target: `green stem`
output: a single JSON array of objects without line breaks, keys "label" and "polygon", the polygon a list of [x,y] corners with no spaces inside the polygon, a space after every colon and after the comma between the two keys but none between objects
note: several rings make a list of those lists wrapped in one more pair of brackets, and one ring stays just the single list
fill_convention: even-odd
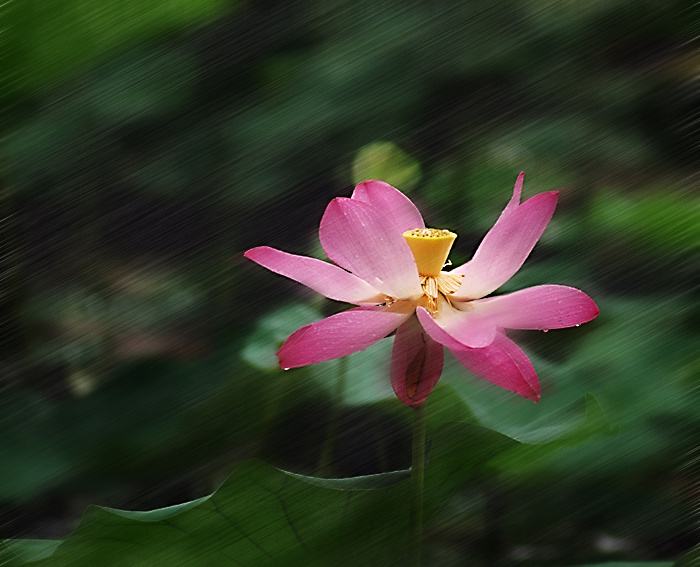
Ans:
[{"label": "green stem", "polygon": [[348,362],[347,357],[342,357],[338,363],[338,375],[336,383],[336,390],[332,402],[329,415],[329,420],[324,443],[318,465],[317,470],[317,476],[322,477],[327,477],[330,473],[334,445],[338,427],[343,399],[345,394]]},{"label": "green stem", "polygon": [[414,567],[420,567],[421,563],[423,511],[423,500],[425,453],[426,424],[423,405],[414,408],[412,459],[411,475],[412,487],[411,526],[411,541],[413,549],[413,563]]}]

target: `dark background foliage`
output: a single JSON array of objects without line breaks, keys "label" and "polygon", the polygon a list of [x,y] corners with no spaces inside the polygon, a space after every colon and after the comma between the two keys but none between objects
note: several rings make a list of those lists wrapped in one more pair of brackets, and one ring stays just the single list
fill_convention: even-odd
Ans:
[{"label": "dark background foliage", "polygon": [[[0,537],[65,537],[89,502],[137,510],[173,504],[211,492],[240,461],[258,455],[277,466],[309,474],[316,470],[334,390],[335,363],[283,373],[275,367],[274,349],[294,329],[338,308],[243,260],[243,250],[263,243],[297,253],[320,255],[315,231],[326,204],[366,177],[382,177],[412,196],[430,225],[450,227],[459,234],[452,261],[466,261],[507,200],[519,170],[526,170],[526,196],[561,187],[560,204],[551,225],[527,264],[503,291],[546,282],[574,285],[589,292],[602,307],[599,319],[579,329],[520,337],[543,382],[543,401],[538,407],[478,381],[448,362],[444,379],[483,424],[506,433],[555,423],[559,411],[591,391],[620,428],[620,434],[561,452],[543,462],[521,463],[487,483],[465,486],[427,533],[434,565],[483,564],[550,565],[591,561],[674,559],[697,541],[697,377],[700,204],[697,192],[697,54],[691,49],[697,15],[686,2],[545,0],[447,2],[436,0],[247,2],[167,0],[145,8],[139,1],[53,0],[4,6],[3,171],[0,421]],[[385,382],[386,344],[352,357],[333,464],[335,474],[349,477],[408,466],[408,433]]]}]

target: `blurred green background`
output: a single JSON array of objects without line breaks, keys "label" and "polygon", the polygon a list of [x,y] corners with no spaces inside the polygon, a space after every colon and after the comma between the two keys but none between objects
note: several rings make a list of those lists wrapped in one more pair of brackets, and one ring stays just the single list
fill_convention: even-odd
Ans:
[{"label": "blurred green background", "polygon": [[[698,433],[700,199],[698,195],[695,76],[700,60],[690,48],[698,12],[685,2],[497,0],[314,1],[166,0],[145,5],[137,0],[30,0],[3,6],[3,143],[0,419],[0,537],[63,538],[75,527],[87,503],[141,510],[178,503],[210,492],[242,461],[255,455],[278,467],[312,475],[317,465],[335,393],[336,361],[284,373],[277,368],[274,351],[293,330],[340,307],[246,261],[241,254],[250,247],[269,244],[293,253],[323,255],[314,232],[330,198],[350,195],[354,181],[381,177],[410,195],[430,226],[447,227],[460,234],[451,258],[456,265],[468,259],[509,198],[518,172],[526,170],[525,195],[561,188],[556,215],[527,264],[502,292],[540,283],[569,284],[587,291],[601,307],[600,318],[578,329],[524,334],[516,339],[531,356],[544,388],[539,406],[469,376],[448,354],[443,380],[445,399],[461,399],[480,423],[507,434],[553,426],[587,391],[595,395],[620,432],[502,472],[461,490],[426,534],[428,565],[570,565],[590,562],[675,559],[698,541]],[[410,442],[405,414],[389,389],[387,340],[372,349],[351,357],[332,469],[336,476],[367,474],[408,467]]]}]

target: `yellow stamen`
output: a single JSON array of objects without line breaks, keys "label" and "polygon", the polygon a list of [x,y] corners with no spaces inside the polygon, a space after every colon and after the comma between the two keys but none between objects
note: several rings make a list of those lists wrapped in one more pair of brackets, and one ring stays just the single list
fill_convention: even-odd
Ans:
[{"label": "yellow stamen", "polygon": [[437,276],[436,280],[439,291],[446,295],[455,293],[460,287],[464,278],[464,274],[454,274],[446,272],[442,272]]},{"label": "yellow stamen", "polygon": [[438,229],[424,228],[422,229],[415,229],[404,232],[403,235],[413,254],[418,268],[419,275],[436,277],[440,275],[441,271],[445,264],[450,251],[457,235],[445,229]]},{"label": "yellow stamen", "polygon": [[432,276],[421,277],[421,286],[424,294],[427,298],[427,309],[433,314],[437,313],[438,284],[436,278]]},{"label": "yellow stamen", "polygon": [[461,285],[464,278],[464,274],[453,274],[446,272],[442,272],[437,276],[423,276],[420,281],[424,295],[427,299],[427,309],[435,316],[438,311],[438,298],[440,294],[451,304],[449,296],[457,291]]}]

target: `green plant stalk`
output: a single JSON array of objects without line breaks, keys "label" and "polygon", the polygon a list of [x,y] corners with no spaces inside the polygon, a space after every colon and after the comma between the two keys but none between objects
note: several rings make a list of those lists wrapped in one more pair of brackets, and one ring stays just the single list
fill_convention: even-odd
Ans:
[{"label": "green plant stalk", "polygon": [[348,362],[347,356],[339,359],[338,366],[338,374],[336,384],[336,388],[330,410],[329,420],[316,474],[320,477],[328,477],[331,471],[332,456],[340,418],[341,409],[346,387]]},{"label": "green plant stalk", "polygon": [[420,567],[421,562],[423,520],[423,502],[426,430],[424,409],[421,405],[414,408],[412,456],[411,476],[412,490],[411,515],[411,542],[413,557],[413,563],[414,567]]}]

